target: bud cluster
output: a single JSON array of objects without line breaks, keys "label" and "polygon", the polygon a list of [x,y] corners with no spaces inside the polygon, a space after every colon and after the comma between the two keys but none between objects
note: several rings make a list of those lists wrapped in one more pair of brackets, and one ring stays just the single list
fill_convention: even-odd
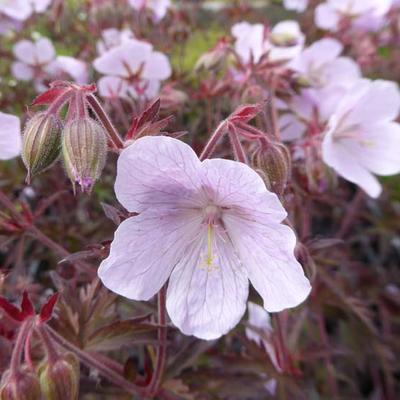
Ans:
[{"label": "bud cluster", "polygon": [[[29,182],[33,177],[49,168],[62,156],[67,174],[71,181],[75,190],[75,183],[79,184],[83,192],[90,193],[95,182],[100,176],[106,160],[107,150],[107,134],[103,126],[88,115],[86,96],[92,96],[93,88],[80,87],[62,82],[58,83],[47,92],[39,96],[33,104],[50,104],[47,110],[35,114],[26,124],[23,140],[22,158],[27,170],[27,181]],[[61,110],[67,104],[68,106],[66,120],[62,121],[60,115]]]}]

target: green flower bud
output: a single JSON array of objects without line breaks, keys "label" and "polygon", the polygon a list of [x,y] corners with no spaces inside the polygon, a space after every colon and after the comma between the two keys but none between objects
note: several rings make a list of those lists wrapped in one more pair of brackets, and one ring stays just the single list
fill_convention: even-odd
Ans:
[{"label": "green flower bud", "polygon": [[39,381],[35,374],[26,369],[22,369],[13,375],[9,370],[4,372],[0,385],[0,400],[41,400],[41,393]]},{"label": "green flower bud", "polygon": [[42,172],[53,164],[57,159],[60,153],[61,137],[61,123],[56,116],[43,113],[37,113],[27,122],[23,137],[22,158],[28,172],[27,181],[29,183],[32,177]]},{"label": "green flower bud", "polygon": [[83,118],[68,122],[65,126],[63,131],[62,150],[65,165],[67,173],[74,187],[74,192],[76,181],[81,187],[83,192],[90,193],[94,183],[100,176],[105,164],[107,153],[107,137],[105,131],[98,123],[91,119],[87,118]]},{"label": "green flower bud", "polygon": [[278,194],[279,196],[283,194],[288,181],[289,181],[291,174],[291,161],[290,154],[286,146],[281,143],[275,142],[270,142],[267,147],[258,149],[254,154],[252,160],[253,167],[262,172],[261,176],[262,176],[268,189]]},{"label": "green flower bud", "polygon": [[40,378],[40,385],[43,397],[46,400],[74,400],[78,399],[79,389],[79,378],[80,374],[79,367],[79,362],[75,355],[71,353],[66,353],[58,358],[56,362],[50,363],[46,362],[41,366],[40,366],[38,371]]}]

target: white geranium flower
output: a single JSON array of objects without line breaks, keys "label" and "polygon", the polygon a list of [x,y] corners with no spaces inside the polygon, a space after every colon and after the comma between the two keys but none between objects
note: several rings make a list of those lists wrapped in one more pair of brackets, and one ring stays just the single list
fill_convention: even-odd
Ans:
[{"label": "white geranium flower", "polygon": [[362,80],[349,90],[347,94],[343,96],[336,110],[329,120],[328,127],[322,146],[324,161],[330,166],[335,169],[338,174],[359,186],[372,197],[378,197],[382,189],[375,175],[392,175],[400,172],[400,125],[394,121],[399,114],[400,106],[400,93],[397,85],[393,82],[379,80],[375,81]]},{"label": "white geranium flower", "polygon": [[273,313],[299,304],[308,296],[311,286],[294,254],[296,239],[292,230],[282,222],[287,216],[277,196],[267,190],[261,177],[247,165],[230,160],[218,159],[200,161],[192,148],[178,140],[166,137],[153,137],[147,136],[139,139],[121,152],[118,162],[115,190],[118,200],[128,211],[140,214],[127,219],[118,227],[111,245],[110,256],[101,263],[98,273],[101,280],[109,289],[128,298],[138,300],[148,300],[155,295],[168,280],[167,299],[167,311],[173,323],[185,334],[209,340],[217,338],[226,333],[238,323],[245,312],[248,293],[249,280],[264,299],[264,308]]},{"label": "white geranium flower", "polygon": [[141,97],[150,98],[155,97],[159,92],[160,86],[162,81],[170,77],[172,71],[168,58],[163,53],[153,50],[152,44],[134,39],[125,40],[125,41],[118,46],[114,47],[93,61],[94,68],[101,73],[107,75],[99,80],[98,85],[100,94],[104,97],[124,97],[130,95],[135,98]]}]

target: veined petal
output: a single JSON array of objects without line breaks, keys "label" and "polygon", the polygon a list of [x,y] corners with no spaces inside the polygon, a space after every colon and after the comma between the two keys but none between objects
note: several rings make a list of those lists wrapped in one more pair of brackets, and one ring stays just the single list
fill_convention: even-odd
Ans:
[{"label": "veined petal", "polygon": [[120,224],[115,233],[114,239],[111,245],[110,254],[100,265],[98,274],[104,285],[114,292],[134,300],[148,300],[159,291],[170,275],[173,268],[182,257],[186,247],[198,234],[202,220],[201,214],[191,211],[181,211],[171,210],[168,214],[155,211],[146,211],[135,217],[129,218]]},{"label": "veined petal", "polygon": [[132,212],[141,212],[147,208],[160,207],[177,209],[182,208],[192,208],[203,204],[198,192],[200,183],[198,170],[201,164],[194,151],[187,144],[172,138],[159,136],[155,137],[147,136],[139,139],[121,152],[118,162],[115,190],[119,202],[128,210]]},{"label": "veined petal", "polygon": [[203,233],[187,249],[184,255],[171,274],[167,294],[167,311],[172,321],[184,334],[191,335],[207,340],[216,339],[229,331],[239,322],[245,311],[248,294],[248,283],[247,274],[234,250],[230,241],[221,228],[213,228],[212,245],[212,262],[207,259],[208,250],[207,227],[203,225]]},{"label": "veined petal", "polygon": [[248,210],[256,211],[257,217],[254,213],[254,218],[268,217],[272,221],[279,222],[286,218],[287,214],[276,195],[268,191],[262,179],[255,171],[245,164],[230,160],[218,159],[203,160],[201,172],[202,189],[216,204],[222,207],[233,210],[247,217],[249,214]]},{"label": "veined petal", "polygon": [[335,169],[336,172],[347,180],[359,186],[369,195],[374,198],[378,197],[382,191],[382,187],[376,177],[366,168],[361,165],[356,157],[356,153],[353,153],[352,147],[347,140],[333,140],[334,125],[329,132],[325,136],[322,145],[322,158],[326,164]]},{"label": "veined petal", "polygon": [[12,73],[15,78],[19,80],[27,81],[32,79],[34,75],[34,73],[33,69],[29,65],[22,62],[17,61],[13,63],[11,67]]},{"label": "veined petal", "polygon": [[239,253],[241,261],[247,269],[249,278],[254,287],[264,300],[264,308],[270,312],[277,312],[287,308],[295,307],[305,300],[311,289],[310,283],[305,276],[301,266],[294,256],[294,251],[296,240],[294,233],[288,226],[272,222],[266,218],[250,219],[238,214],[234,211],[228,211],[224,213],[223,220],[229,236],[232,240],[235,250]]}]

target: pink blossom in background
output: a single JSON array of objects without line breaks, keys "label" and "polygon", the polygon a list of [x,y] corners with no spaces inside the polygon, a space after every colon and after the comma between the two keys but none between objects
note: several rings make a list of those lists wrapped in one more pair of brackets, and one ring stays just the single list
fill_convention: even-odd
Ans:
[{"label": "pink blossom in background", "polygon": [[380,183],[374,175],[392,175],[400,172],[400,125],[394,121],[400,112],[400,94],[398,86],[393,82],[379,80],[375,81],[361,80],[352,87],[339,103],[336,110],[329,121],[327,131],[323,141],[322,150],[323,160],[336,171],[339,175],[361,187],[364,191],[372,197],[378,197],[382,189]]},{"label": "pink blossom in background", "polygon": [[283,0],[283,4],[285,8],[289,10],[293,10],[297,12],[304,12],[306,9],[308,5],[308,0]]},{"label": "pink blossom in background", "polygon": [[300,304],[309,294],[311,286],[293,252],[297,240],[291,228],[281,223],[287,215],[277,196],[267,190],[261,177],[247,165],[230,160],[218,159],[200,161],[190,146],[174,138],[149,136],[139,139],[120,153],[118,164],[115,191],[119,201],[128,211],[140,214],[122,222],[115,233],[108,258],[103,261],[98,272],[100,279],[111,290],[130,299],[147,300],[154,296],[169,278],[167,294],[167,311],[172,321],[183,333],[205,339],[215,339],[226,333],[238,323],[245,312],[248,293],[248,279],[260,294],[268,311],[275,312]]},{"label": "pink blossom in background", "polygon": [[288,61],[300,53],[304,45],[305,39],[304,34],[301,32],[299,24],[295,21],[283,21],[274,26],[269,34],[264,24],[251,24],[247,22],[241,22],[234,25],[230,31],[235,38],[235,50],[241,59],[243,63],[247,64],[251,62],[256,63],[260,61],[261,57],[267,54],[270,61]]},{"label": "pink blossom in background", "polygon": [[391,7],[392,0],[328,0],[324,3],[318,5],[315,11],[315,22],[316,26],[322,29],[330,31],[338,31],[341,19],[346,18],[351,20],[353,26],[366,30],[375,30],[380,28],[384,22],[384,17]]},{"label": "pink blossom in background", "polygon": [[134,98],[153,98],[159,93],[161,82],[169,78],[172,72],[170,64],[166,55],[160,52],[154,50],[150,43],[134,39],[130,39],[113,48],[94,60],[93,64],[95,69],[106,76],[101,78],[98,82],[99,93],[104,97],[125,97],[129,95]]},{"label": "pink blossom in background", "polygon": [[340,56],[343,50],[343,46],[338,40],[327,38],[316,41],[302,52],[288,64],[288,67],[296,71],[303,82],[308,85],[314,88],[324,88],[333,85],[348,86],[361,77],[361,72],[359,67],[355,61],[347,57]]},{"label": "pink blossom in background", "polygon": [[156,21],[160,21],[166,14],[168,10],[171,6],[171,0],[129,0],[129,4],[135,9],[139,11],[144,10],[142,9],[147,9],[151,11]]},{"label": "pink blossom in background", "polygon": [[19,118],[13,115],[0,112],[0,160],[7,160],[15,157],[19,155],[21,150],[21,131],[20,122]]},{"label": "pink blossom in background", "polygon": [[65,74],[73,78],[76,82],[81,84],[86,83],[88,78],[87,67],[85,63],[72,57],[64,56],[56,56],[55,50],[51,41],[46,38],[41,38],[36,41],[24,40],[19,41],[14,45],[13,52],[17,61],[12,64],[12,73],[17,80],[28,81],[34,80],[37,91],[42,91],[46,88],[43,84],[43,80],[51,78],[54,79],[63,77]]},{"label": "pink blossom in background", "polygon": [[31,16],[34,12],[39,13],[46,11],[46,10],[52,2],[52,0],[0,0],[0,14],[3,14],[10,18],[20,21],[25,20]]},{"label": "pink blossom in background", "polygon": [[134,34],[130,29],[126,29],[120,30],[114,28],[110,28],[102,31],[101,38],[96,45],[97,53],[100,55],[104,54],[108,50],[119,45],[125,41],[134,38]]}]

